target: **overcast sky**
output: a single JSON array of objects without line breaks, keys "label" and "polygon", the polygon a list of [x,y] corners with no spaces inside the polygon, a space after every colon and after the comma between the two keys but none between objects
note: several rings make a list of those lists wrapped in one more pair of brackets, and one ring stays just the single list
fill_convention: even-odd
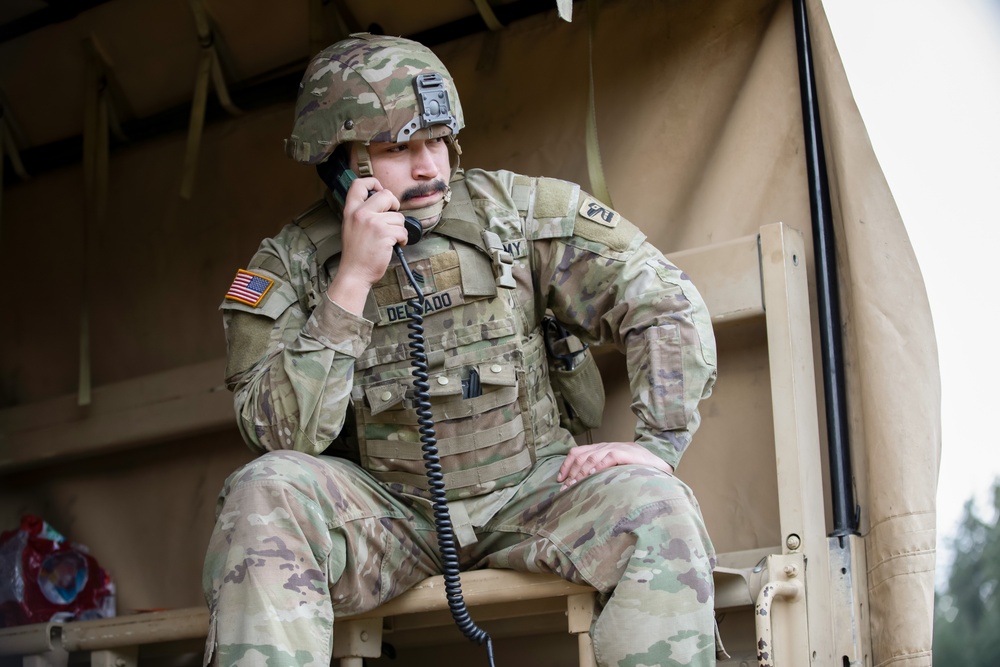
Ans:
[{"label": "overcast sky", "polygon": [[[1000,367],[996,255],[1000,248],[1000,0],[827,0],[824,4],[854,95],[909,234],[928,289],[941,364],[943,450],[937,498],[939,550],[953,533],[965,501],[975,493],[983,503],[993,480],[1000,475],[1000,438],[995,420],[1000,412]],[[949,554],[939,553],[939,568],[950,561]]]}]

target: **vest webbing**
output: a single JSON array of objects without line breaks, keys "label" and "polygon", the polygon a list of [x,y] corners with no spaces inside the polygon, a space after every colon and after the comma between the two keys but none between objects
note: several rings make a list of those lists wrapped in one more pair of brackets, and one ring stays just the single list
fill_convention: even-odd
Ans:
[{"label": "vest webbing", "polygon": [[[525,448],[517,454],[494,462],[471,469],[446,473],[442,475],[445,488],[454,489],[472,486],[486,482],[493,481],[524,470],[531,465],[531,453]],[[426,486],[427,480],[425,474],[400,472],[377,472],[378,477],[381,481],[389,483],[401,483],[420,488]]]},{"label": "vest webbing", "polygon": [[[497,444],[513,437],[523,429],[523,416],[518,414],[515,419],[493,428],[466,435],[439,439],[437,443],[439,455],[444,456],[465,453]],[[370,456],[381,458],[393,458],[405,460],[421,460],[424,454],[420,442],[415,442],[396,440],[380,440],[370,439],[366,441],[367,451]]]}]

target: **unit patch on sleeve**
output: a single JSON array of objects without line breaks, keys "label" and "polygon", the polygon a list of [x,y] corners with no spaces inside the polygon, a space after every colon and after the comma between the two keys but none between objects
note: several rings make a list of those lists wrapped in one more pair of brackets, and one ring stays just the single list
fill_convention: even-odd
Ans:
[{"label": "unit patch on sleeve", "polygon": [[588,196],[584,200],[579,211],[580,215],[594,222],[610,228],[616,227],[620,219],[620,215],[597,200],[592,197]]},{"label": "unit patch on sleeve", "polygon": [[275,281],[262,275],[245,270],[239,269],[233,282],[224,298],[241,302],[255,307],[259,305]]}]

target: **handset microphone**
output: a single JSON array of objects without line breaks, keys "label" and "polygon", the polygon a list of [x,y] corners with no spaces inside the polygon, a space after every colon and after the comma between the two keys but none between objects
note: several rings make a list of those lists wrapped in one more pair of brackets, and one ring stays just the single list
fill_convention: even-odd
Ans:
[{"label": "handset microphone", "polygon": [[[421,224],[417,219],[412,216],[404,216],[404,225],[407,235],[407,245],[413,245],[421,241],[423,229]],[[396,244],[395,248],[399,248],[399,244]]]}]

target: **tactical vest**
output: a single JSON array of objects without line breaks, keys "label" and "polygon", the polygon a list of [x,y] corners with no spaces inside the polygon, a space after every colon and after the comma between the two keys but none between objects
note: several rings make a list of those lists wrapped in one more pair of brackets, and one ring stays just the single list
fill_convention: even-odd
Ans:
[{"label": "tactical vest", "polygon": [[[488,230],[462,178],[452,182],[453,195],[441,222],[418,244],[405,248],[407,260],[425,295],[424,334],[428,363],[430,401],[447,499],[463,499],[514,485],[523,480],[535,461],[537,449],[557,440],[568,441],[570,437],[559,426],[559,413],[550,383],[539,314],[523,295],[531,290],[530,253],[518,207],[511,204],[505,221],[492,214]],[[397,492],[429,497],[421,444],[408,342],[410,319],[405,302],[416,295],[395,257],[383,277],[370,291],[364,315],[375,324],[368,348],[356,359],[351,393],[361,466]],[[331,214],[325,205],[302,216],[298,222],[317,248],[317,263],[335,276],[339,260],[339,227],[318,223]],[[572,202],[566,201],[563,216],[573,215]]]}]

